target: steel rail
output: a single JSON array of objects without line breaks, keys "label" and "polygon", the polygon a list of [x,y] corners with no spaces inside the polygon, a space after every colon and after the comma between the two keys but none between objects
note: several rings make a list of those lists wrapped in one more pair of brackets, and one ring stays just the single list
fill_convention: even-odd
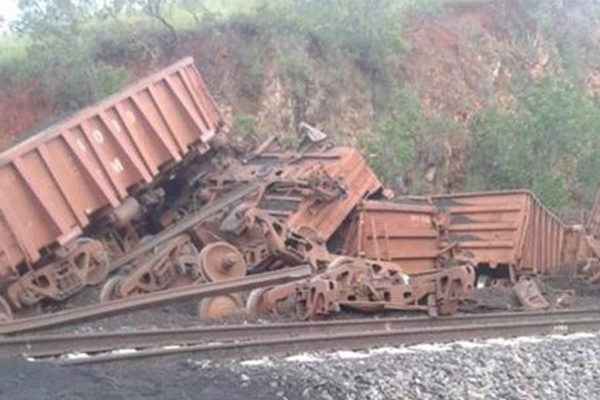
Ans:
[{"label": "steel rail", "polygon": [[291,322],[254,325],[196,326],[165,329],[156,329],[89,333],[24,336],[0,339],[0,352],[5,355],[26,353],[38,356],[46,356],[70,352],[93,352],[107,351],[120,347],[145,348],[172,345],[185,345],[202,343],[247,340],[253,338],[265,338],[289,335],[334,334],[341,332],[365,332],[382,330],[387,331],[406,329],[423,329],[444,327],[506,323],[524,319],[531,323],[563,318],[600,318],[600,309],[580,309],[547,312],[507,313],[498,313],[478,315],[464,315],[434,319],[426,317],[363,318],[359,319],[312,322]]},{"label": "steel rail", "polygon": [[106,353],[84,358],[58,359],[57,363],[63,365],[90,364],[182,355],[192,355],[201,356],[202,360],[215,360],[238,359],[285,354],[295,354],[308,351],[339,350],[343,349],[360,350],[383,346],[392,346],[460,340],[527,335],[534,335],[580,331],[597,331],[600,327],[600,317],[591,319],[581,319],[538,322],[530,324],[522,323],[475,325],[458,326],[437,328],[396,330],[389,331],[355,332],[329,335],[319,334],[292,337],[288,336],[218,344],[202,344],[179,347],[170,347],[155,349],[150,349],[128,353]]},{"label": "steel rail", "polygon": [[[221,338],[219,342],[207,342],[198,336],[195,343],[193,339],[176,341],[150,343],[141,339],[137,344],[129,343],[129,347],[114,343],[105,349],[95,347],[64,350],[60,345],[55,350],[47,349],[38,352],[30,351],[26,353],[31,357],[47,357],[62,364],[74,364],[122,361],[143,358],[173,356],[185,354],[199,354],[204,359],[226,359],[320,350],[359,349],[388,345],[398,345],[482,338],[598,330],[600,326],[600,310],[577,310],[571,313],[564,312],[546,313],[530,313],[513,315],[503,314],[495,317],[484,319],[478,318],[452,317],[432,320],[426,324],[423,318],[401,318],[382,320],[380,325],[368,325],[379,321],[371,319],[332,321],[325,323],[276,324],[271,332],[266,325],[245,326],[246,333],[239,327],[230,327],[230,333],[237,330],[238,337]],[[85,353],[102,352],[95,355],[89,355],[82,358],[60,358],[71,351]],[[126,348],[139,350],[125,353],[114,351]],[[401,320],[412,321],[413,326],[400,324]],[[212,328],[214,333],[220,330],[226,332],[224,328]],[[395,321],[400,325],[392,325]]]},{"label": "steel rail", "polygon": [[58,312],[45,314],[29,318],[20,319],[0,324],[0,335],[12,334],[54,327],[70,323],[87,321],[150,308],[162,306],[174,303],[248,290],[259,287],[281,284],[308,277],[311,273],[311,268],[307,265],[284,269],[272,272],[263,273],[225,281],[205,284],[192,285],[126,298]]}]

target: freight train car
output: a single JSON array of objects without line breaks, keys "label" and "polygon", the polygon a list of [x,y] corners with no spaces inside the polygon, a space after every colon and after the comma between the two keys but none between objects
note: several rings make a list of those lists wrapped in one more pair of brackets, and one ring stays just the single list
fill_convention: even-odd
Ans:
[{"label": "freight train car", "polygon": [[448,248],[448,244],[444,236],[444,222],[434,205],[424,203],[416,204],[366,200],[361,203],[353,213],[339,233],[343,241],[342,254],[366,258],[379,261],[392,262],[402,267],[402,270],[409,274],[432,272],[439,269],[440,259]]},{"label": "freight train car", "polygon": [[102,282],[108,271],[107,250],[101,241],[85,236],[97,223],[123,227],[136,216],[158,203],[164,191],[157,187],[159,181],[168,179],[174,168],[209,151],[211,140],[223,123],[217,108],[191,58],[187,58],[87,109],[28,138],[0,153],[0,291],[0,318],[9,318],[12,311],[37,303],[42,299],[62,300],[85,286]]},{"label": "freight train car", "polygon": [[[285,266],[280,257],[273,257],[284,234],[289,228],[301,236],[320,244],[328,240],[362,199],[371,195],[381,189],[382,185],[356,149],[316,144],[300,150],[291,150],[281,147],[274,141],[268,141],[245,159],[241,160],[223,152],[211,159],[212,172],[202,176],[202,182],[179,204],[172,204],[171,209],[163,214],[162,225],[170,225],[187,220],[186,216],[199,211],[203,204],[223,204],[221,211],[202,220],[182,238],[172,241],[170,245],[163,246],[163,251],[170,257],[156,257],[156,252],[141,258],[107,281],[103,289],[102,300],[165,289],[184,281],[188,283],[196,268],[180,268],[177,262],[171,262],[172,257],[187,252],[187,242],[193,242],[199,250],[200,258],[212,262],[203,262],[200,268],[207,277],[212,269],[220,269],[224,259],[233,254],[243,258],[243,265],[239,270],[245,273],[247,268],[253,273]],[[247,184],[257,187],[234,206],[228,199],[230,188]],[[259,236],[252,234],[256,229],[261,232]],[[147,262],[151,257],[157,262]],[[257,213],[247,211],[256,208]],[[228,267],[229,274],[234,269]]]},{"label": "freight train car", "polygon": [[462,249],[470,254],[478,269],[478,274],[502,278],[509,278],[514,282],[519,276],[551,273],[563,265],[563,249],[565,233],[567,228],[556,216],[546,209],[533,193],[523,190],[517,191],[472,193],[433,196],[430,200],[440,210],[449,212],[451,216],[449,227],[449,241],[458,243]]},{"label": "freight train car", "polygon": [[[289,227],[300,230],[309,229],[316,234],[323,240],[327,241],[361,200],[369,197],[381,188],[381,183],[356,149],[343,147],[336,147],[325,151],[305,153],[287,167],[281,178],[290,181],[307,181],[311,187],[311,195],[298,196],[297,205],[283,214]],[[266,208],[266,202],[276,200],[284,201],[290,199],[276,194],[267,194],[263,200],[262,205]]]},{"label": "freight train car", "polygon": [[333,147],[326,142],[311,143],[296,150],[290,150],[280,145],[277,140],[268,140],[242,162],[238,159],[230,158],[212,163],[224,166],[204,178],[214,192],[218,192],[229,185],[235,185],[244,182],[259,182],[265,187],[257,206],[287,224],[290,228],[307,231],[317,235],[324,241],[328,240],[351,212],[363,199],[371,196],[382,188],[381,182],[367,164],[357,149],[345,147]]}]

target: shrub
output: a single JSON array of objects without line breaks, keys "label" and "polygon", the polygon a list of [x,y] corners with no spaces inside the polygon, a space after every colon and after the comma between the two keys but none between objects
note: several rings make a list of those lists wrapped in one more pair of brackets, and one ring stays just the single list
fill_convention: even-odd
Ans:
[{"label": "shrub", "polygon": [[255,118],[250,115],[244,114],[236,117],[234,121],[233,128],[235,133],[243,138],[252,142],[252,143],[256,143],[260,140],[257,128],[257,123]]},{"label": "shrub", "polygon": [[469,173],[469,185],[475,189],[500,189],[531,188],[550,206],[559,209],[574,205],[581,200],[577,194],[583,183],[584,199],[591,199],[596,186],[589,181],[597,182],[599,173],[596,167],[600,164],[600,115],[598,106],[579,89],[568,81],[549,78],[534,86],[525,88],[518,94],[519,104],[518,109],[511,111],[489,110],[476,117],[471,126],[473,137]]},{"label": "shrub", "polygon": [[398,97],[395,108],[390,117],[386,117],[378,122],[373,136],[362,143],[363,148],[371,165],[384,182],[402,193],[409,191],[419,193],[424,193],[424,172],[429,167],[438,165],[446,158],[445,149],[446,144],[459,130],[458,124],[444,116],[432,113],[426,113],[421,106],[417,97],[408,91],[402,91]]}]

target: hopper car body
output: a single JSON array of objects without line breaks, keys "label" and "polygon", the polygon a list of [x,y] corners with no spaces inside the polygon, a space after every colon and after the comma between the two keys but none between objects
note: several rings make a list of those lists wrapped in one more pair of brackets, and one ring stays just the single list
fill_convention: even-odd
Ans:
[{"label": "hopper car body", "polygon": [[452,252],[452,258],[473,263],[476,267],[478,274],[515,281],[519,276],[551,273],[572,261],[574,251],[569,244],[571,229],[565,225],[553,214],[529,191],[507,191],[440,195],[428,197],[414,197],[398,199],[393,202],[365,201],[359,206],[341,231],[344,241],[342,253],[377,260],[394,262],[402,266],[410,274],[435,270],[447,250]]},{"label": "hopper car body", "polygon": [[400,266],[408,274],[422,273],[439,269],[439,258],[442,254],[446,244],[437,221],[438,213],[436,207],[430,204],[406,204],[387,201],[371,201],[367,200],[362,202],[351,216],[342,233],[343,240],[342,253],[348,255],[367,258],[373,260],[391,262]]},{"label": "hopper car body", "polygon": [[[191,58],[186,58],[102,101],[20,142],[0,153],[0,287],[11,286],[9,300],[13,307],[19,307],[46,297],[60,300],[90,278],[90,259],[97,264],[106,264],[105,256],[97,246],[90,248],[92,240],[81,240],[87,228],[100,219],[131,219],[139,207],[136,196],[170,173],[176,166],[193,157],[206,153],[210,148],[209,143],[223,123],[217,108]],[[101,280],[102,271],[96,271],[92,281]],[[88,252],[78,250],[82,245],[88,246]]]},{"label": "hopper car body", "polygon": [[493,274],[497,272],[505,275],[513,281],[522,275],[532,275],[550,273],[560,268],[563,264],[563,248],[567,227],[539,201],[533,193],[524,190],[519,191],[485,192],[434,196],[429,200],[439,209],[450,213],[449,240],[458,243],[462,249],[470,254],[474,263],[480,270],[484,269]]}]

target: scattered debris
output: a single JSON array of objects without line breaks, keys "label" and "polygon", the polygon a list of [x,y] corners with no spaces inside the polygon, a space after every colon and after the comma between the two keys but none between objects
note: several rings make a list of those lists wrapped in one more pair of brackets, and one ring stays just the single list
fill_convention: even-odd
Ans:
[{"label": "scattered debris", "polygon": [[[345,309],[373,312],[385,310],[418,310],[433,316],[454,313],[476,284],[508,293],[510,285],[525,310],[549,309],[550,305],[534,281],[527,277],[556,271],[560,266],[587,260],[580,272],[592,285],[600,280],[600,272],[595,235],[597,206],[586,229],[569,228],[546,209],[532,193],[525,191],[497,192],[397,198],[384,187],[356,149],[333,146],[324,132],[303,122],[299,129],[304,135],[298,147],[292,151],[273,137],[252,150],[241,150],[225,136],[224,121],[189,57],[146,79],[118,95],[48,129],[0,154],[0,188],[11,197],[0,197],[0,320],[8,321],[35,304],[64,302],[86,287],[103,284],[99,300],[114,302],[163,290],[215,283],[292,267],[310,266],[310,278],[273,287],[262,287],[251,293],[223,293],[198,305],[198,313],[207,320],[250,313],[280,315],[287,306],[298,318],[315,318]],[[553,303],[559,308],[571,306],[572,294],[563,292]],[[437,172],[432,166],[424,178],[431,181]]]},{"label": "scattered debris", "polygon": [[522,276],[514,286],[513,289],[517,297],[525,310],[532,311],[548,309],[550,307],[550,303],[545,298],[542,294],[535,280],[528,277]]}]

